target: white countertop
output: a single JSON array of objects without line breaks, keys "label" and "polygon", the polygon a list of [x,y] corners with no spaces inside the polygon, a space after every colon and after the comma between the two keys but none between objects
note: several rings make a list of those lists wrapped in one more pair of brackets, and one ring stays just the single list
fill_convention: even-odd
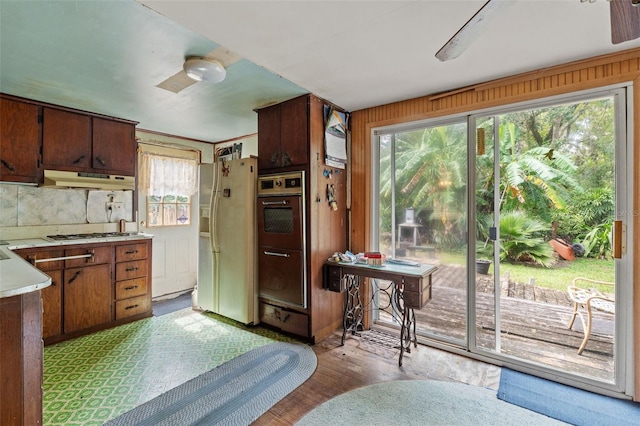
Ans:
[{"label": "white countertop", "polygon": [[11,251],[6,244],[0,247],[0,287],[0,298],[9,297],[27,293],[47,287],[51,284],[51,278],[47,275],[36,268],[19,256]]},{"label": "white countertop", "polygon": [[0,245],[0,298],[10,297],[38,290],[46,287],[51,284],[51,280],[49,276],[42,272],[18,255],[11,251],[18,249],[93,243],[103,243],[107,242],[149,239],[154,236],[147,234],[139,233],[125,236],[98,238],[94,238],[79,240],[71,240],[55,241],[44,238],[33,238],[7,241],[6,244]]}]

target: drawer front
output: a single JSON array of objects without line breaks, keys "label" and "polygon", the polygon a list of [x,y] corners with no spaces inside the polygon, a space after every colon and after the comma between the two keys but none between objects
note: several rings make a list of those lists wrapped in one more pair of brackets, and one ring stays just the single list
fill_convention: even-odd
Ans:
[{"label": "drawer front", "polygon": [[140,296],[116,302],[116,320],[122,319],[147,312],[149,309],[149,299],[147,295]]},{"label": "drawer front", "polygon": [[404,291],[403,296],[404,303],[406,307],[416,309],[420,309],[426,305],[432,297],[431,290],[431,285],[419,292]]},{"label": "drawer front", "polygon": [[116,299],[119,300],[128,298],[147,294],[147,279],[148,278],[144,277],[134,279],[116,282]]},{"label": "drawer front", "polygon": [[146,243],[136,243],[134,244],[120,245],[116,247],[116,262],[128,261],[140,259],[146,259],[148,256],[147,250],[148,244]]},{"label": "drawer front", "polygon": [[42,271],[49,271],[61,269],[63,268],[63,261],[46,261],[46,259],[50,259],[59,258],[64,256],[64,250],[49,250],[51,251],[25,252],[16,251],[16,253]]},{"label": "drawer front", "polygon": [[341,268],[336,266],[328,265],[323,265],[323,288],[335,292],[342,292],[346,290],[344,283],[344,280],[341,279]]},{"label": "drawer front", "polygon": [[139,260],[137,261],[125,262],[116,264],[116,281],[120,281],[125,280],[147,276],[147,260]]},{"label": "drawer front", "polygon": [[65,257],[89,255],[91,256],[81,258],[65,260],[65,268],[71,268],[88,266],[96,264],[100,264],[111,263],[113,250],[111,246],[97,247],[70,249],[65,250]]},{"label": "drawer front", "polygon": [[[422,288],[423,280],[422,278],[414,277],[403,277],[404,281],[404,287],[405,291],[409,291],[416,292],[420,291]],[[399,280],[395,283],[400,284],[403,280]]]},{"label": "drawer front", "polygon": [[287,310],[265,303],[260,303],[260,318],[261,322],[280,328],[283,331],[302,336],[308,337],[308,316],[297,312]]}]

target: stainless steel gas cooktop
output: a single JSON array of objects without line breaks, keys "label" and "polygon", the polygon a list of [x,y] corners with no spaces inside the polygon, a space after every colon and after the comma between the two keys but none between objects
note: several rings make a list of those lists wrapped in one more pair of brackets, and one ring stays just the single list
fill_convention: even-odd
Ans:
[{"label": "stainless steel gas cooktop", "polygon": [[138,233],[121,232],[103,232],[99,233],[84,233],[76,234],[54,235],[50,235],[46,238],[57,241],[76,240],[80,240],[100,238],[124,237],[136,235]]}]

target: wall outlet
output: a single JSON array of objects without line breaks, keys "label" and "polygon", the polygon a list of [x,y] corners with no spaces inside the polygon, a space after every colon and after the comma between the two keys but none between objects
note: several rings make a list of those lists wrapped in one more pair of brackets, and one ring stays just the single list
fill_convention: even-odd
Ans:
[{"label": "wall outlet", "polygon": [[122,202],[107,202],[106,205],[106,210],[111,212],[116,211],[122,211],[124,208],[124,203]]}]

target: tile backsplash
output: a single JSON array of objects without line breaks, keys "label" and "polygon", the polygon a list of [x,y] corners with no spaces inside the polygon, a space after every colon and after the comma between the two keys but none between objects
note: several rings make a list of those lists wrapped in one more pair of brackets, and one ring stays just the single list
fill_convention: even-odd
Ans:
[{"label": "tile backsplash", "polygon": [[46,235],[38,231],[54,233],[89,232],[101,232],[111,230],[116,230],[118,221],[123,218],[128,222],[133,222],[134,218],[133,207],[133,191],[105,191],[99,190],[46,188],[8,184],[0,184],[0,238],[7,239],[39,236]]}]

